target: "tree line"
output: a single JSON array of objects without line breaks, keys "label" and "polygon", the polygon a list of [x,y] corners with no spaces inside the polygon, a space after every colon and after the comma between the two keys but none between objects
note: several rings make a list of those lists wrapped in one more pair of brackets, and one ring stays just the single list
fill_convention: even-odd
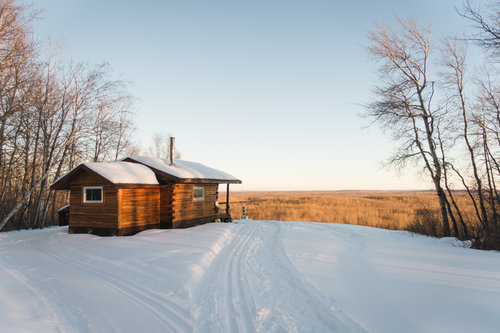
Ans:
[{"label": "tree line", "polygon": [[133,128],[133,122],[131,116],[132,100],[123,82],[112,78],[109,67],[104,64],[93,65],[85,63],[74,63],[63,58],[59,51],[35,40],[31,24],[36,16],[32,9],[14,0],[0,0],[0,202],[0,229],[39,228],[56,223],[58,207],[67,201],[67,197],[58,197],[50,188],[51,183],[65,172],[82,162],[92,161],[115,160],[130,150]]},{"label": "tree line", "polygon": [[[500,175],[500,82],[499,78],[500,42],[500,2],[491,3],[489,12],[485,14],[474,7],[472,3],[466,1],[462,8],[457,9],[457,13],[474,26],[475,33],[469,36],[447,38],[436,44],[431,43],[431,28],[419,26],[416,20],[397,18],[398,24],[396,28],[384,23],[379,24],[369,34],[370,44],[367,48],[368,53],[379,65],[379,79],[374,89],[374,100],[366,105],[366,114],[391,134],[399,147],[387,164],[401,168],[418,166],[432,183],[440,205],[439,233],[434,236],[455,236],[462,239],[473,239],[473,247],[489,249],[500,249],[500,200],[498,182]],[[459,190],[464,191],[474,208],[474,224],[466,220],[462,211],[456,200]],[[478,44],[484,52],[479,66],[469,68],[467,48]]]}]

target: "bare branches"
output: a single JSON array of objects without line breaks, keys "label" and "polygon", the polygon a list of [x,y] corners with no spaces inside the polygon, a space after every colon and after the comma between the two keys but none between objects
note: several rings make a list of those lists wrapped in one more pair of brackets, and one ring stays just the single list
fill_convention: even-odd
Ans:
[{"label": "bare branches", "polygon": [[[428,76],[430,63],[431,47],[428,30],[418,27],[414,20],[402,20],[398,18],[400,30],[396,31],[385,24],[377,25],[377,29],[369,35],[373,44],[367,49],[371,56],[380,62],[380,80],[375,90],[375,100],[366,106],[368,116],[391,133],[401,146],[389,162],[399,168],[414,160],[422,165],[433,182],[440,202],[443,227],[445,234],[449,234],[448,217],[452,221],[454,234],[459,237],[460,227],[465,235],[470,232],[455,200],[451,185],[455,182],[465,188],[475,209],[477,222],[483,227],[480,231],[475,231],[475,236],[489,248],[500,248],[500,199],[497,182],[500,177],[500,87],[497,83],[500,72],[491,67],[476,77],[468,77],[467,68],[466,45],[455,40],[444,40],[440,49],[441,53],[439,71],[434,69],[435,79],[430,80]],[[479,41],[490,51],[500,52],[500,8],[498,2],[494,8],[498,9],[486,20],[467,1],[463,15],[479,25],[482,30]]]},{"label": "bare branches", "polygon": [[369,54],[376,60],[380,60],[384,63],[380,69],[382,73],[398,76],[402,76],[401,81],[410,81],[422,90],[426,83],[427,63],[428,54],[431,48],[429,38],[430,28],[419,29],[415,20],[409,19],[405,21],[397,17],[402,29],[396,32],[386,23],[377,24],[377,30],[370,32],[369,37],[373,44],[368,49]]},{"label": "bare branches", "polygon": [[467,39],[479,45],[496,57],[500,54],[500,6],[498,2],[494,3],[489,10],[491,14],[486,16],[481,13],[479,8],[474,8],[470,1],[466,0],[466,1],[462,10],[456,10],[460,15],[472,22],[477,32]]},{"label": "bare branches", "polygon": [[31,13],[26,19],[23,15],[25,8],[19,6],[12,0],[5,0],[0,5],[0,121],[4,120],[21,110],[23,106],[20,97],[25,93],[24,89],[29,89],[29,81],[33,68],[34,64],[33,60],[35,52],[35,45],[28,22],[33,18]]},{"label": "bare branches", "polygon": [[131,116],[132,101],[122,81],[109,78],[109,67],[105,64],[94,66],[86,64],[72,64],[56,58],[57,50],[49,50],[48,56],[42,56],[39,48],[32,37],[29,23],[32,15],[13,0],[0,1],[0,192],[0,230],[10,221],[9,228],[42,227],[47,223],[46,219],[53,220],[53,216],[48,216],[48,212],[56,203],[48,186],[62,172],[71,168],[78,162],[118,158],[131,142],[132,125]]}]

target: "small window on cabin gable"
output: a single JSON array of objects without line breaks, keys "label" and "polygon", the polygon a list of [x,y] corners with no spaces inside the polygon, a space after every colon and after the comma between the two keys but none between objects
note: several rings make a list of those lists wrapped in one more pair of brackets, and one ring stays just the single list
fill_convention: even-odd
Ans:
[{"label": "small window on cabin gable", "polygon": [[87,186],[83,187],[83,202],[86,203],[102,203],[103,201],[103,187],[101,186]]},{"label": "small window on cabin gable", "polygon": [[204,200],[204,187],[200,186],[197,186],[193,187],[193,200],[197,201],[201,200]]}]

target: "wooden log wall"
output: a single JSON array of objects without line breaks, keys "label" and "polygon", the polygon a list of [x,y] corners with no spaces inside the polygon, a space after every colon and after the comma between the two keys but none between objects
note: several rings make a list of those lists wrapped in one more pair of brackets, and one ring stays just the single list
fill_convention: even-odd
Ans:
[{"label": "wooden log wall", "polygon": [[[215,203],[218,199],[218,184],[175,184],[163,185],[158,187],[134,185],[119,188],[105,181],[99,176],[87,172],[81,174],[71,182],[71,192],[69,226],[74,232],[87,232],[118,235],[131,233],[150,228],[171,228],[186,227],[213,221],[217,215]],[[103,186],[103,203],[83,203],[83,186]],[[195,186],[204,186],[204,200],[193,200],[193,190]]]},{"label": "wooden log wall", "polygon": [[141,229],[141,227],[158,228],[160,221],[160,188],[139,188],[124,188],[118,189],[119,215],[119,229]]},{"label": "wooden log wall", "polygon": [[[172,199],[172,217],[173,227],[184,227],[189,225],[188,221],[199,222],[193,224],[198,224],[213,221],[217,214],[215,207],[215,201],[217,201],[218,193],[218,184],[173,184]],[[193,200],[193,188],[196,186],[202,186],[205,188],[204,193],[204,200]]]},{"label": "wooden log wall", "polygon": [[[72,228],[86,227],[91,228],[101,228],[118,229],[118,201],[116,189],[113,185],[105,182],[99,177],[93,174],[85,173],[72,181],[71,186],[69,227]],[[83,186],[103,186],[103,203],[83,203]]]}]

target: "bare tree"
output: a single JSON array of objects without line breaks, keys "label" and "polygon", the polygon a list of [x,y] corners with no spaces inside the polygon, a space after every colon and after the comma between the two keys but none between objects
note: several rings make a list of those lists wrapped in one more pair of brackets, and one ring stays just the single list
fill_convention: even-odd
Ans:
[{"label": "bare tree", "polygon": [[72,64],[59,58],[60,51],[50,47],[46,50],[36,43],[31,30],[31,22],[35,15],[31,9],[20,4],[20,0],[2,0],[0,6],[0,231],[10,221],[9,228],[41,228],[53,219],[56,201],[49,187],[50,183],[63,172],[70,169],[78,163],[91,160],[117,159],[128,147],[133,127],[130,113],[131,99],[121,81],[110,78],[107,65],[92,66],[85,64]]},{"label": "bare tree", "polygon": [[[46,223],[48,213],[53,202],[53,195],[48,186],[63,171],[71,167],[89,155],[95,153],[95,150],[85,151],[89,138],[95,138],[96,132],[99,145],[110,145],[99,152],[117,156],[112,147],[118,148],[116,141],[120,137],[122,150],[131,133],[121,128],[119,124],[130,120],[123,120],[124,104],[117,102],[127,100],[126,96],[116,100],[113,90],[116,82],[107,79],[105,66],[90,67],[85,65],[55,67],[50,61],[44,61],[37,76],[31,77],[34,87],[31,91],[30,99],[23,111],[16,116],[10,118],[14,127],[17,119],[26,119],[25,127],[21,126],[24,142],[24,149],[18,149],[14,156],[20,155],[24,161],[24,173],[22,183],[11,178],[14,186],[8,210],[3,212],[3,217],[0,223],[0,231],[18,211],[18,226],[42,228]],[[103,106],[102,101],[114,101]],[[131,128],[128,123],[122,126]]]},{"label": "bare tree", "polygon": [[467,192],[475,207],[478,219],[487,233],[489,226],[489,222],[486,204],[483,191],[483,179],[478,162],[476,144],[477,131],[471,130],[471,124],[474,117],[474,109],[466,96],[466,47],[462,43],[459,47],[456,41],[445,40],[442,54],[443,64],[442,83],[449,93],[447,106],[451,115],[451,121],[455,122],[457,135],[454,141],[454,145],[458,141],[462,141],[468,158],[468,169],[472,169],[472,178],[474,182],[475,191],[471,191],[471,186],[465,181],[463,176],[457,167],[446,164],[445,169],[451,168],[458,177],[463,180],[462,184],[467,190]]},{"label": "bare tree", "polygon": [[129,137],[133,130],[131,119],[131,110],[132,105],[131,98],[123,88],[124,82],[117,80],[107,81],[107,86],[100,88],[95,111],[92,115],[90,134],[87,139],[88,151],[90,155],[88,159],[95,162],[113,159],[116,160],[131,141]]},{"label": "bare tree", "polygon": [[19,114],[29,106],[30,93],[33,87],[32,77],[36,70],[36,62],[34,58],[36,54],[35,43],[33,39],[29,23],[33,16],[26,8],[9,0],[0,2],[0,173],[2,188],[0,196],[0,213],[4,214],[8,206],[7,201],[12,201],[11,192],[15,192],[19,185],[19,177],[16,166],[20,159],[19,149],[31,146],[31,140],[26,140],[23,130],[31,126],[30,117],[26,114]]},{"label": "bare tree", "polygon": [[478,190],[478,196],[482,196],[486,206],[485,243],[485,247],[500,249],[500,197],[497,184],[500,174],[500,106],[500,86],[498,86],[498,76],[492,78],[490,72],[484,75],[480,81],[480,93],[478,97],[477,107],[473,115],[473,122],[477,129],[477,139],[478,163],[482,168],[482,178],[484,186],[480,192]]},{"label": "bare tree", "polygon": [[435,84],[428,76],[429,57],[431,49],[430,37],[430,28],[419,28],[416,21],[410,19],[404,20],[397,18],[401,29],[395,32],[388,24],[378,24],[376,30],[370,33],[371,46],[367,47],[369,54],[376,60],[382,62],[379,68],[380,80],[375,90],[376,100],[366,106],[367,115],[393,133],[394,137],[401,142],[400,149],[391,160],[392,164],[406,165],[411,159],[421,163],[433,182],[440,204],[443,232],[444,236],[450,236],[447,196],[443,188],[443,167],[439,152],[440,143],[437,138],[438,130],[443,112],[434,102]]},{"label": "bare tree", "polygon": [[35,44],[29,23],[35,14],[27,14],[26,8],[17,4],[12,0],[3,0],[0,4],[0,123],[22,109],[22,99],[23,91],[29,84],[32,72],[33,61],[35,53]]},{"label": "bare tree", "polygon": [[467,121],[474,130],[469,136],[466,131],[465,138],[469,137],[474,140],[471,144],[467,143],[471,162],[474,172],[474,186],[476,190],[474,194],[479,199],[473,203],[485,233],[485,247],[492,248],[500,248],[500,199],[497,188],[497,180],[500,175],[499,159],[500,155],[500,115],[499,111],[500,97],[498,82],[498,67],[500,52],[500,1],[492,1],[485,12],[467,0],[462,9],[457,12],[472,23],[476,33],[467,36],[466,40],[481,46],[485,52],[485,63],[490,63],[475,82],[479,89],[475,104],[467,116]]},{"label": "bare tree", "polygon": [[[152,144],[148,148],[146,154],[153,157],[162,158],[168,158],[170,149],[170,134],[161,133],[156,131],[152,138]],[[176,148],[175,153],[175,159],[181,158],[181,155]]]}]

